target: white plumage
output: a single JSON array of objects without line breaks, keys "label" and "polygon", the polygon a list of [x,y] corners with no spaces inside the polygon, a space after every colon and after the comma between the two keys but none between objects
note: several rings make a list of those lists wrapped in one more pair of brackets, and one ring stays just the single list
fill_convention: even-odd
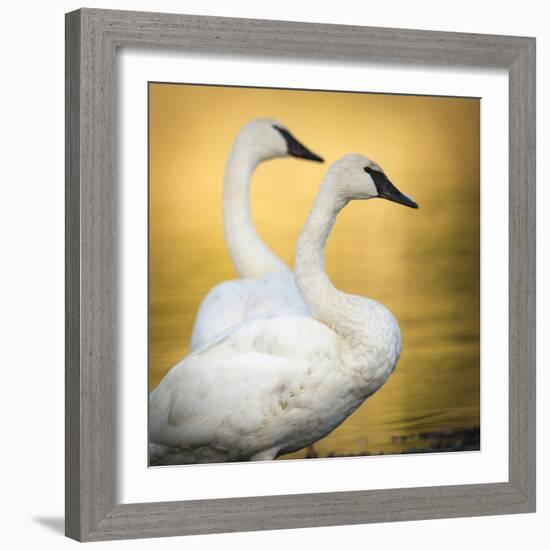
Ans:
[{"label": "white plumage", "polygon": [[168,464],[272,459],[281,454],[304,448],[325,436],[342,422],[370,395],[380,388],[394,369],[401,350],[400,330],[395,319],[385,307],[370,299],[344,294],[333,286],[324,269],[323,252],[327,237],[340,210],[352,199],[364,199],[381,196],[416,208],[416,204],[396,190],[377,165],[361,155],[347,155],[334,164],[328,172],[298,242],[296,258],[296,282],[301,296],[311,311],[311,315],[291,313],[269,314],[249,320],[229,329],[192,353],[169,371],[150,397],[150,459],[152,464]]},{"label": "white plumage", "polygon": [[273,312],[287,312],[293,304],[296,312],[307,312],[307,308],[301,299],[295,285],[293,275],[286,265],[261,240],[254,226],[249,203],[249,196],[251,177],[258,164],[269,159],[290,156],[317,161],[323,160],[307,149],[295,139],[281,123],[271,119],[256,119],[244,126],[237,137],[229,156],[224,183],[224,232],[230,255],[240,279],[222,282],[211,290],[200,305],[191,338],[191,350],[196,349],[228,328],[253,317]]},{"label": "white plumage", "polygon": [[216,336],[246,320],[276,312],[280,314],[286,313],[309,314],[309,308],[303,301],[295,284],[294,275],[288,268],[284,268],[257,279],[239,279],[226,281],[215,286],[207,295],[201,304],[194,326],[191,343],[191,351],[196,350]]}]

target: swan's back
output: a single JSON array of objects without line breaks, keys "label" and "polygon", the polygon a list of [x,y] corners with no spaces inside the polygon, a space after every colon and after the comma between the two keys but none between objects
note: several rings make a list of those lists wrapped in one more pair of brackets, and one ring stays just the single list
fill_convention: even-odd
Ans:
[{"label": "swan's back", "polygon": [[211,289],[200,305],[193,329],[190,346],[192,351],[198,349],[214,337],[222,333],[228,329],[240,323],[244,318],[246,302],[246,298],[255,281],[252,280],[241,279],[222,282]]},{"label": "swan's back", "polygon": [[227,330],[253,318],[273,314],[281,315],[286,314],[309,315],[309,308],[303,301],[296,286],[293,273],[287,269],[282,269],[259,279],[242,279],[227,281],[217,285],[206,296],[199,309],[193,330],[191,341],[191,351],[196,350]]},{"label": "swan's back", "polygon": [[193,353],[173,368],[150,395],[150,441],[156,444],[194,449],[204,447],[227,451],[229,460],[245,459],[264,449],[281,444],[289,438],[319,395],[317,390],[324,385],[331,386],[331,371],[337,360],[336,355],[338,347],[336,335],[324,325],[307,316],[273,316],[253,320],[243,324]]}]

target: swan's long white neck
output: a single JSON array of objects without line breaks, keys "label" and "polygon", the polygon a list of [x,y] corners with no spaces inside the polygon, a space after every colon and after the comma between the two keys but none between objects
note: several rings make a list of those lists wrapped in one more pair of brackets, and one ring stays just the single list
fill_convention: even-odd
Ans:
[{"label": "swan's long white neck", "polygon": [[328,182],[325,181],[317,196],[298,241],[295,265],[295,276],[296,282],[303,299],[310,308],[314,317],[320,321],[336,329],[341,322],[338,312],[346,295],[336,289],[330,280],[325,270],[324,250],[328,236],[341,209],[345,206],[346,202],[336,200]]},{"label": "swan's long white neck", "polygon": [[330,179],[326,179],[319,192],[298,241],[295,266],[295,279],[302,297],[311,310],[314,317],[331,328],[350,344],[350,349],[372,351],[386,346],[399,347],[399,329],[390,312],[380,304],[370,299],[346,294],[336,289],[325,271],[324,250],[327,239],[339,213],[349,201],[341,198],[330,183]]},{"label": "swan's long white neck", "polygon": [[267,159],[259,157],[250,151],[246,144],[237,140],[233,147],[227,163],[224,186],[223,206],[224,232],[230,255],[236,270],[240,277],[247,278],[255,278],[262,277],[275,271],[288,268],[274,253],[273,254],[261,239],[256,230],[253,222],[250,206],[250,186],[252,174],[259,163]]}]

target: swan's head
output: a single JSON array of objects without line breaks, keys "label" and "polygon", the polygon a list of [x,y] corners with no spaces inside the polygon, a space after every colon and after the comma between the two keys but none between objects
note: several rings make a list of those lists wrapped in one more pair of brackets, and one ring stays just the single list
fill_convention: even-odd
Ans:
[{"label": "swan's head", "polygon": [[413,208],[418,208],[417,203],[397,189],[388,178],[380,166],[365,156],[358,154],[348,154],[337,161],[330,167],[328,173],[328,183],[341,199],[345,201],[361,199],[382,198]]},{"label": "swan's head", "polygon": [[318,162],[323,162],[322,158],[311,151],[307,148],[292,135],[285,125],[273,119],[265,118],[259,118],[251,121],[242,128],[238,139],[239,143],[243,145],[260,161],[276,158],[290,156]]}]

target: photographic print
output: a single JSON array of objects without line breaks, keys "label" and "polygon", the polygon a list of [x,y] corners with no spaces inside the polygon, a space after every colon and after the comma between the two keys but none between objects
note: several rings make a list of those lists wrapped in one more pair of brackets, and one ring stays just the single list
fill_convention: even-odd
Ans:
[{"label": "photographic print", "polygon": [[468,451],[480,451],[480,100],[474,98],[217,86],[151,82],[148,89],[149,169],[149,466]]}]

